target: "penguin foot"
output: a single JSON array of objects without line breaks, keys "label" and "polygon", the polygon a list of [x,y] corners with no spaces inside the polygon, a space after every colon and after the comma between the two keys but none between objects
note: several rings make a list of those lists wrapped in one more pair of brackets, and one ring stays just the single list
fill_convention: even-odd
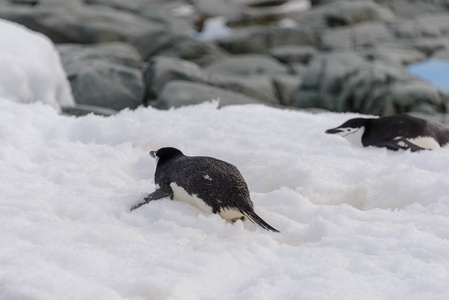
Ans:
[{"label": "penguin foot", "polygon": [[243,222],[245,219],[245,217],[243,216],[239,217],[236,217],[232,219],[233,224],[234,223],[239,220],[241,220]]}]

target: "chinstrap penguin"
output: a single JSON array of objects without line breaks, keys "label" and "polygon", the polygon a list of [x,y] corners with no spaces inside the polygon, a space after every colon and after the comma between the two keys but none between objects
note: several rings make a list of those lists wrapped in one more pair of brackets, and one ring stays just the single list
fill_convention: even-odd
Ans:
[{"label": "chinstrap penguin", "polygon": [[141,202],[132,207],[131,211],[151,201],[167,197],[173,200],[183,201],[191,204],[208,213],[215,213],[220,215],[224,219],[234,221],[245,218],[267,230],[280,232],[267,223],[255,213],[246,182],[237,168],[233,165],[211,157],[195,156],[185,156],[180,150],[170,147],[166,147],[155,151],[151,151],[150,154],[157,162],[155,177],[156,190],[150,194]]},{"label": "chinstrap penguin", "polygon": [[449,130],[443,126],[423,119],[404,114],[398,115],[375,118],[355,118],[347,121],[338,127],[326,130],[327,134],[337,134],[346,138],[351,142],[365,147],[369,146],[382,147],[395,151],[400,150],[405,150],[416,151],[433,149],[443,147],[448,147],[449,139]]}]

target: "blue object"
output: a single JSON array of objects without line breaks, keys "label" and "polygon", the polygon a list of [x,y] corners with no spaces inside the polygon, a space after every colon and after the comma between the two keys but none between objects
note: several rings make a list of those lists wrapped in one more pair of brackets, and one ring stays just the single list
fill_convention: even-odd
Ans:
[{"label": "blue object", "polygon": [[449,92],[449,61],[447,60],[431,58],[425,61],[409,65],[407,68],[410,73],[417,77],[430,82],[439,89],[448,90]]}]

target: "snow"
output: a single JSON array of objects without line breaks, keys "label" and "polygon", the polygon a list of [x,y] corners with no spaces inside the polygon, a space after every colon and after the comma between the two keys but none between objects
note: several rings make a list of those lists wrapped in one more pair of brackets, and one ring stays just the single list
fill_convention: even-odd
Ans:
[{"label": "snow", "polygon": [[410,73],[424,80],[428,81],[438,88],[444,90],[449,91],[449,61],[442,59],[432,58],[427,60],[409,65],[407,68]]},{"label": "snow", "polygon": [[8,99],[12,101],[23,103],[29,103],[38,101],[46,103],[59,110],[61,106],[74,106],[74,101],[71,92],[70,86],[61,64],[59,55],[51,41],[43,35],[32,31],[22,26],[12,22],[0,19],[0,70],[0,97]]},{"label": "snow", "polygon": [[[73,103],[54,46],[46,38],[6,21],[0,21],[0,66],[0,191],[0,299],[277,299],[449,299],[449,263],[449,151],[444,149],[415,153],[394,153],[384,149],[355,147],[342,137],[323,133],[326,129],[333,128],[358,115],[329,113],[316,114],[256,105],[218,107],[216,102],[165,111],[148,108],[125,110],[112,117],[89,115],[78,118],[58,115],[59,106]],[[166,199],[151,202],[130,213],[130,208],[156,189],[153,178],[156,164],[148,152],[164,146],[175,146],[188,155],[212,156],[234,164],[246,179],[258,215],[282,233],[269,232],[249,222],[227,223],[217,215],[205,213],[190,204]]]},{"label": "snow", "polygon": [[[444,149],[415,153],[394,153],[384,149],[355,147],[342,137],[323,133],[327,129],[332,128],[357,115],[329,113],[317,114],[252,105],[218,108],[215,102],[165,111],[148,108],[123,111],[113,117],[89,116],[77,118],[59,115],[52,107],[38,103],[25,105],[1,99],[0,104],[0,225],[0,299],[330,299],[448,299],[449,265],[449,151]],[[248,222],[227,223],[217,215],[205,213],[186,203],[165,199],[151,202],[132,212],[130,208],[155,189],[154,181],[155,161],[147,152],[165,146],[175,146],[188,155],[208,155],[227,161],[237,166],[247,181],[257,214],[282,233],[271,233]]]}]

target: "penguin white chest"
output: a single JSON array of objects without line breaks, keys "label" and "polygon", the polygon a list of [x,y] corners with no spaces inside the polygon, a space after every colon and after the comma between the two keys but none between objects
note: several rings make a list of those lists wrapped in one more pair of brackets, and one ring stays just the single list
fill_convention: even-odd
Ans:
[{"label": "penguin white chest", "polygon": [[[191,195],[182,187],[177,185],[176,183],[172,182],[170,185],[173,191],[173,200],[185,202],[196,207],[202,211],[206,213],[213,213],[212,207],[208,205],[201,199],[195,194]],[[235,209],[231,208],[222,208],[219,213],[222,218],[226,220],[231,220],[243,217],[243,214],[239,211]]]}]

